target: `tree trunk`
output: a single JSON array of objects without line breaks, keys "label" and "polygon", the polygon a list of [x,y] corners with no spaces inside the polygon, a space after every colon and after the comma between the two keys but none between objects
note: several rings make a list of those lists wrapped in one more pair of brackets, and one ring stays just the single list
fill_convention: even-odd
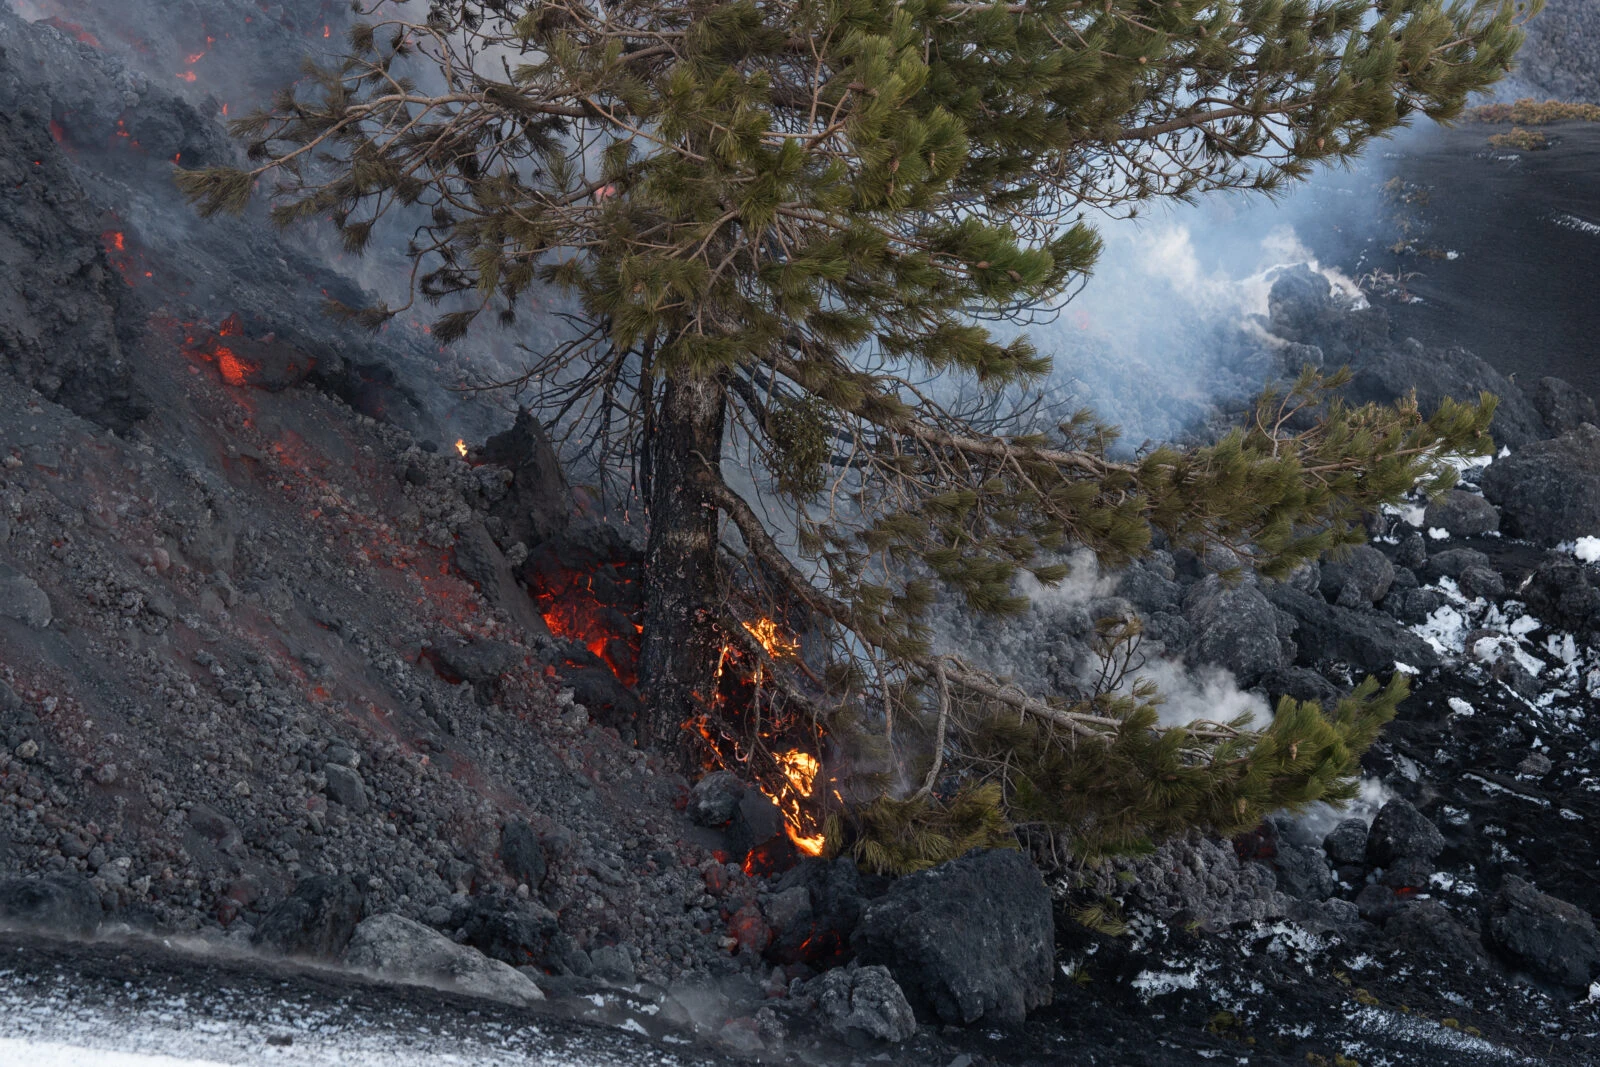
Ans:
[{"label": "tree trunk", "polygon": [[705,499],[701,486],[718,476],[727,404],[720,379],[676,374],[667,381],[650,440],[650,525],[644,573],[644,617],[641,652],[640,691],[646,706],[645,736],[658,751],[690,771],[694,753],[683,725],[704,710],[714,696],[715,676],[722,645],[715,623],[721,588],[718,560],[717,509]]}]

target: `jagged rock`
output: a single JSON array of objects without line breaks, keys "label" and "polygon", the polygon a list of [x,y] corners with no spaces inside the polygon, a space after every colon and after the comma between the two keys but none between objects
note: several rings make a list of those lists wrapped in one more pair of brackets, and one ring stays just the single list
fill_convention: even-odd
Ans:
[{"label": "jagged rock", "polygon": [[747,790],[739,800],[733,817],[727,831],[730,847],[735,856],[741,857],[752,849],[778,836],[783,830],[783,817],[774,801],[757,790]]},{"label": "jagged rock", "polygon": [[1117,593],[1131,603],[1144,615],[1162,612],[1173,612],[1178,609],[1183,593],[1182,586],[1174,580],[1170,562],[1143,560],[1130,565],[1122,572],[1117,585]]},{"label": "jagged rock", "polygon": [[476,685],[497,683],[500,677],[520,660],[522,654],[514,646],[489,639],[475,638],[464,643],[442,642],[431,649],[434,662],[452,681],[466,681]]},{"label": "jagged rock", "polygon": [[1438,655],[1421,638],[1400,626],[1391,617],[1373,612],[1360,612],[1331,604],[1281,583],[1267,586],[1266,593],[1273,604],[1287,612],[1296,622],[1295,640],[1299,648],[1299,665],[1311,667],[1337,662],[1345,662],[1353,671],[1368,673],[1392,671],[1397,661],[1421,670],[1439,665]]},{"label": "jagged rock", "polygon": [[767,916],[777,932],[768,952],[769,957],[782,963],[802,962],[825,967],[845,952],[866,902],[862,886],[862,877],[849,855],[843,855],[830,862],[817,858],[807,858],[771,883],[775,896],[785,896],[801,889],[806,893],[806,907],[800,910],[798,895],[789,897],[782,916],[769,912]]},{"label": "jagged rock", "polygon": [[455,944],[444,936],[420,924],[393,913],[384,913],[361,921],[350,940],[344,961],[350,966],[374,972],[381,977],[406,984],[440,987],[524,1006],[544,999],[543,993],[531,979],[504,962],[490,958],[468,946]]},{"label": "jagged rock", "polygon": [[1556,437],[1576,429],[1584,423],[1600,425],[1600,414],[1593,399],[1563,379],[1548,376],[1542,378],[1530,388],[1526,390],[1533,405],[1543,419],[1549,436]]},{"label": "jagged rock", "polygon": [[1229,843],[1210,840],[1195,832],[1163,843],[1146,856],[1115,859],[1097,870],[1092,883],[1085,887],[1101,897],[1120,897],[1125,893],[1136,908],[1164,920],[1186,915],[1213,929],[1282,918],[1290,901],[1277,890],[1276,874],[1265,864],[1241,860],[1237,850]]},{"label": "jagged rock", "polygon": [[43,877],[16,877],[0,879],[0,925],[16,924],[74,936],[91,936],[99,928],[103,913],[100,896],[85,877],[74,874],[56,874]]},{"label": "jagged rock", "polygon": [[863,963],[887,965],[910,1001],[948,1023],[1021,1023],[1028,1011],[1050,1001],[1054,955],[1054,927],[1050,895],[1036,867],[1018,850],[976,850],[932,869],[901,878],[865,910],[851,941]]},{"label": "jagged rock", "polygon": [[1490,465],[1480,479],[1485,496],[1500,508],[1505,533],[1549,545],[1600,533],[1600,428],[1586,423],[1556,439],[1532,444]]},{"label": "jagged rock", "polygon": [[519,883],[527,885],[536,890],[545,880],[547,869],[544,849],[535,831],[525,822],[519,819],[511,819],[506,822],[502,829],[499,857],[509,874]]},{"label": "jagged rock", "polygon": [[734,817],[746,790],[745,786],[733,773],[726,771],[715,771],[701,779],[691,789],[686,810],[692,821],[701,826],[720,828],[727,825]]},{"label": "jagged rock", "polygon": [[365,895],[350,878],[338,876],[314,876],[300,881],[290,895],[268,912],[252,936],[252,944],[258,948],[281,955],[329,960],[338,958],[344,951],[365,911]]},{"label": "jagged rock", "polygon": [[326,795],[346,808],[353,814],[363,814],[369,807],[369,801],[364,783],[359,773],[355,769],[336,763],[328,762],[323,767],[326,784],[324,791]]},{"label": "jagged rock", "polygon": [[1492,944],[1519,968],[1573,991],[1585,990],[1600,967],[1600,940],[1591,917],[1580,908],[1539,891],[1534,885],[1514,875],[1509,877],[1488,905],[1487,934]]},{"label": "jagged rock", "polygon": [[1324,855],[1316,849],[1304,847],[1284,840],[1280,835],[1272,865],[1277,875],[1277,885],[1283,892],[1302,899],[1314,901],[1326,900],[1337,891],[1337,883]]},{"label": "jagged rock", "polygon": [[1337,867],[1362,867],[1366,865],[1366,853],[1369,828],[1364,820],[1353,817],[1342,821],[1324,837],[1323,848],[1330,861]]},{"label": "jagged rock", "polygon": [[1215,664],[1230,670],[1244,686],[1254,685],[1264,675],[1287,666],[1293,660],[1294,644],[1290,636],[1291,631],[1255,583],[1243,582],[1230,585],[1215,575],[1209,575],[1187,591],[1184,602],[1185,616],[1196,633],[1185,654],[1190,664]]},{"label": "jagged rock", "polygon": [[1397,566],[1416,571],[1425,566],[1428,558],[1428,549],[1427,540],[1420,531],[1413,530],[1402,535],[1395,552],[1394,562]]},{"label": "jagged rock", "polygon": [[816,1001],[818,1012],[827,1028],[848,1039],[854,1036],[853,1031],[881,1041],[900,1042],[916,1034],[917,1024],[913,1011],[902,990],[886,967],[879,965],[862,966],[853,960],[849,965],[826,972],[802,986],[800,992]]},{"label": "jagged rock", "polygon": [[1450,601],[1440,590],[1424,587],[1391,591],[1381,605],[1383,611],[1400,622],[1408,624],[1420,623],[1435,611]]},{"label": "jagged rock", "polygon": [[511,472],[512,478],[506,494],[494,503],[490,513],[505,521],[506,533],[502,540],[507,546],[519,542],[532,547],[556,537],[567,528],[573,508],[571,493],[558,459],[542,425],[527,410],[519,410],[512,428],[488,438],[478,456],[483,462],[503,467]]},{"label": "jagged rock", "polygon": [[1444,848],[1444,839],[1437,827],[1408,801],[1401,797],[1385,803],[1374,819],[1366,840],[1365,860],[1371,866],[1386,867],[1400,859],[1416,859],[1426,862],[1434,860]]},{"label": "jagged rock", "polygon": [[1499,530],[1500,515],[1497,509],[1480,495],[1452,489],[1430,503],[1425,512],[1424,525],[1429,528],[1441,528],[1456,536],[1463,537],[1478,536]]},{"label": "jagged rock", "polygon": [[1259,681],[1257,687],[1273,698],[1269,701],[1275,706],[1278,698],[1287,696],[1299,701],[1317,701],[1325,709],[1333,708],[1342,695],[1338,687],[1316,672],[1302,667],[1291,666],[1268,674]]},{"label": "jagged rock", "polygon": [[234,821],[206,804],[194,804],[188,812],[188,821],[195,830],[216,844],[219,850],[225,853],[235,853],[243,846],[243,837]]},{"label": "jagged rock", "polygon": [[1392,585],[1395,574],[1394,566],[1383,553],[1368,545],[1359,545],[1352,549],[1347,559],[1325,561],[1321,566],[1319,587],[1321,591],[1330,601],[1343,602],[1342,598],[1348,598],[1352,607],[1371,605],[1383,599]]},{"label": "jagged rock", "polygon": [[596,946],[589,952],[595,976],[608,981],[622,983],[634,982],[636,975],[636,967],[632,956],[624,945]]}]

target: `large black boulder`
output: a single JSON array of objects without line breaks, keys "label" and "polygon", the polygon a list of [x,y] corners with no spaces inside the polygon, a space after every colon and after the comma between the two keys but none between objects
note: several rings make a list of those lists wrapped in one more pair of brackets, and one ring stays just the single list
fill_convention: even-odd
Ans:
[{"label": "large black boulder", "polygon": [[1544,421],[1548,434],[1553,437],[1575,430],[1584,423],[1600,425],[1600,415],[1593,399],[1565,380],[1554,377],[1545,377],[1526,390],[1533,405]]},{"label": "large black boulder", "polygon": [[886,964],[914,1007],[950,1024],[1020,1023],[1029,1011],[1050,1001],[1054,952],[1054,928],[1050,894],[1033,862],[1017,850],[976,850],[939,866],[898,879],[883,897],[866,907],[851,942],[863,964]]},{"label": "large black boulder", "polygon": [[520,410],[511,428],[488,439],[477,457],[484,462],[499,465],[511,471],[512,479],[505,495],[494,502],[491,512],[506,524],[504,541],[508,546],[519,541],[531,547],[554,538],[567,528],[573,508],[572,496],[554,449],[540,422],[525,410]]},{"label": "large black boulder", "polygon": [[1539,564],[1528,582],[1519,594],[1532,614],[1553,628],[1574,631],[1588,631],[1600,624],[1600,589],[1590,582],[1590,569],[1569,554],[1553,549]]},{"label": "large black boulder", "polygon": [[1600,534],[1600,428],[1586,423],[1556,439],[1535,443],[1489,465],[1479,480],[1485,496],[1500,508],[1504,533],[1549,545]]},{"label": "large black boulder", "polygon": [[1387,867],[1401,859],[1413,859],[1431,863],[1444,848],[1444,839],[1438,828],[1409,802],[1402,798],[1397,798],[1385,804],[1377,814],[1367,835],[1365,859],[1370,866]]},{"label": "large black boulder", "polygon": [[450,920],[461,941],[490,957],[515,966],[533,966],[564,976],[588,977],[593,971],[592,963],[571,938],[561,930],[556,916],[537,902],[505,894],[492,894],[472,898],[453,913]]},{"label": "large black boulder", "polygon": [[1500,515],[1493,505],[1479,495],[1453,488],[1430,503],[1425,512],[1424,525],[1429,528],[1441,528],[1456,536],[1467,537],[1483,535],[1499,531]]},{"label": "large black boulder", "polygon": [[1273,604],[1291,616],[1297,624],[1295,636],[1301,666],[1313,667],[1342,662],[1358,673],[1388,673],[1398,661],[1420,670],[1437,666],[1440,658],[1427,643],[1389,616],[1370,611],[1358,611],[1328,603],[1319,596],[1310,595],[1284,583],[1267,586],[1266,595]]},{"label": "large black boulder", "polygon": [[1348,607],[1357,608],[1369,606],[1383,599],[1389,591],[1395,579],[1395,567],[1383,553],[1366,544],[1354,547],[1345,559],[1327,561],[1320,567],[1319,589],[1327,599]]},{"label": "large black boulder", "polygon": [[1489,942],[1516,966],[1560,986],[1576,991],[1586,989],[1600,966],[1600,937],[1590,916],[1580,908],[1543,893],[1526,880],[1510,875],[1489,904],[1486,927]]},{"label": "large black boulder", "polygon": [[262,950],[287,956],[332,960],[342,955],[365,911],[365,895],[350,877],[324,875],[302,879],[288,897],[268,912],[252,936],[252,944]]},{"label": "large black boulder", "polygon": [[1281,616],[1254,583],[1243,581],[1231,584],[1211,574],[1189,589],[1184,600],[1184,612],[1195,634],[1188,647],[1186,657],[1191,664],[1215,664],[1230,670],[1244,686],[1252,685],[1268,674],[1291,664],[1295,653],[1291,624]]},{"label": "large black boulder", "polygon": [[57,874],[40,878],[18,877],[0,879],[0,925],[16,924],[60,934],[90,936],[97,930],[102,918],[102,907],[99,895],[85,877],[72,874]]},{"label": "large black boulder", "polygon": [[502,828],[499,857],[507,872],[519,883],[528,885],[532,889],[536,889],[544,882],[547,872],[547,864],[543,845],[538,835],[527,822],[520,819],[509,819]]}]

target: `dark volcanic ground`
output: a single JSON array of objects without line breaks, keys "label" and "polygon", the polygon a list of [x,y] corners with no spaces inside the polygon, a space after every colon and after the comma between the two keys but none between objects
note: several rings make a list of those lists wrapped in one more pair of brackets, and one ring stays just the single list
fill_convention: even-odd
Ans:
[{"label": "dark volcanic ground", "polygon": [[[1600,391],[1600,152],[1600,124],[1562,123],[1540,128],[1552,142],[1547,150],[1519,153],[1491,148],[1488,137],[1510,126],[1466,124],[1452,130],[1433,128],[1406,137],[1354,174],[1320,186],[1315,198],[1324,223],[1301,225],[1301,235],[1327,263],[1339,264],[1357,279],[1375,270],[1403,278],[1405,298],[1384,301],[1399,336],[1412,336],[1431,346],[1464,345],[1499,370],[1527,384],[1547,374],[1564,378],[1592,396]],[[1393,177],[1404,186],[1384,186]]]}]

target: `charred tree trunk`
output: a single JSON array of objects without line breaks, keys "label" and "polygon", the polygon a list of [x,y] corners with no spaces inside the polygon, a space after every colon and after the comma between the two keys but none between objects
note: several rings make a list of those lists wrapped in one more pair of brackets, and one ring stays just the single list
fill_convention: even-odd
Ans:
[{"label": "charred tree trunk", "polygon": [[675,375],[667,381],[650,438],[650,526],[644,573],[644,618],[641,653],[640,690],[646,705],[645,734],[656,749],[689,769],[694,755],[682,727],[712,700],[722,643],[716,625],[721,588],[718,560],[717,508],[709,502],[703,488],[718,477],[726,412],[725,388],[718,377]]}]

